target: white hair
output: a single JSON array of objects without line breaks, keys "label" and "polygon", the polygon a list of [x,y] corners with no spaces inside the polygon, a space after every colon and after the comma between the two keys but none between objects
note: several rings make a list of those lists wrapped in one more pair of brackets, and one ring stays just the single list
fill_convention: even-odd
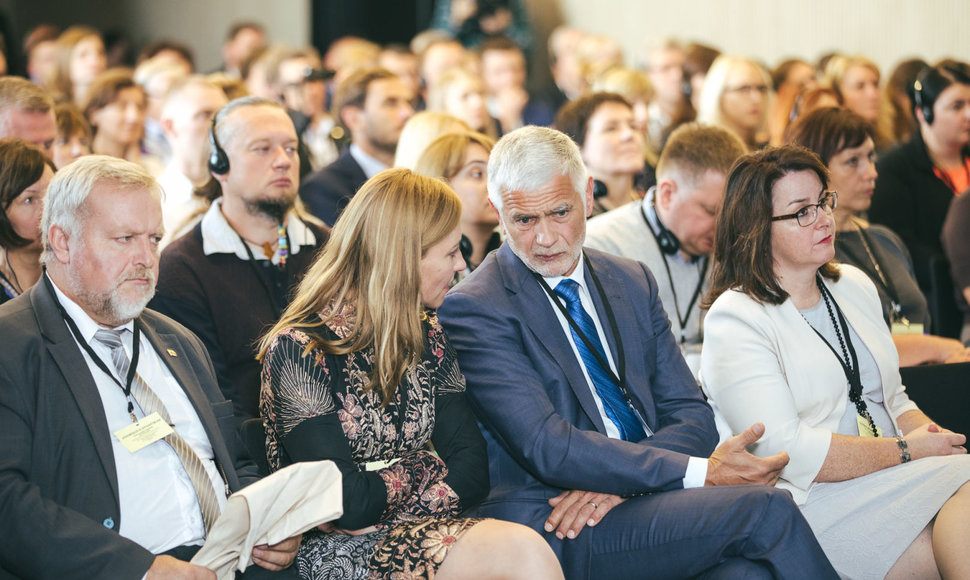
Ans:
[{"label": "white hair", "polygon": [[511,191],[530,192],[538,190],[559,176],[568,176],[579,196],[584,197],[587,188],[588,174],[578,147],[571,138],[559,131],[544,127],[526,126],[505,135],[496,144],[489,157],[487,186],[489,199],[501,216],[503,195]]},{"label": "white hair", "polygon": [[53,261],[54,257],[49,238],[49,230],[52,225],[57,225],[69,235],[75,235],[79,233],[87,214],[85,203],[88,196],[97,185],[106,183],[118,188],[127,190],[146,189],[157,199],[163,199],[162,188],[150,173],[140,165],[123,159],[102,155],[91,155],[82,157],[57,172],[49,185],[45,199],[41,225],[42,231],[43,252],[41,256],[41,263],[46,264]]}]

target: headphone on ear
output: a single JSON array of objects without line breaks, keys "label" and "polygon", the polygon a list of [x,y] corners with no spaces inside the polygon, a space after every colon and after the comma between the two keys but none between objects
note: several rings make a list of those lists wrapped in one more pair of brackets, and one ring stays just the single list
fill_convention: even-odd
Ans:
[{"label": "headphone on ear", "polygon": [[230,166],[229,158],[218,142],[216,135],[216,127],[218,114],[213,117],[208,135],[208,139],[211,147],[211,150],[208,162],[208,167],[211,172],[218,175],[223,175],[229,172]]},{"label": "headphone on ear", "polygon": [[[649,209],[656,223],[656,228],[653,222],[647,215],[647,213],[642,203],[640,207],[642,215],[657,243],[659,248],[664,254],[671,255],[676,254],[680,249],[680,244],[675,234],[666,228],[656,211],[655,204],[655,197],[650,200]],[[657,194],[654,189],[654,196]]]},{"label": "headphone on ear", "polygon": [[932,105],[925,103],[923,93],[923,81],[925,81],[927,76],[927,72],[932,69],[923,69],[918,75],[913,87],[914,91],[913,93],[915,105],[917,107],[921,110],[925,121],[929,125],[933,124],[934,114]]}]

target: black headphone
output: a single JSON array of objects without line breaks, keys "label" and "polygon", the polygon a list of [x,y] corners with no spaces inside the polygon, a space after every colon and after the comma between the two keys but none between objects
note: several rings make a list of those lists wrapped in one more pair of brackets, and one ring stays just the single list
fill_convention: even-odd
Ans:
[{"label": "black headphone", "polygon": [[641,210],[643,216],[660,249],[664,254],[671,255],[676,254],[680,249],[680,244],[675,234],[666,228],[655,209],[655,196],[650,205],[651,212],[656,221],[657,229],[647,215],[641,203]]},{"label": "black headphone", "polygon": [[208,162],[208,167],[211,172],[218,175],[223,175],[229,172],[230,166],[229,158],[218,142],[216,135],[216,122],[219,114],[213,116],[208,137],[211,148],[211,150]]},{"label": "black headphone", "polygon": [[608,189],[605,183],[599,180],[593,179],[593,195],[594,199],[608,196]]},{"label": "black headphone", "polygon": [[925,121],[929,125],[933,124],[934,114],[932,105],[925,103],[923,92],[924,88],[923,83],[926,79],[928,73],[931,69],[927,68],[922,70],[915,81],[913,86],[914,92],[913,94],[915,106],[921,110]]}]

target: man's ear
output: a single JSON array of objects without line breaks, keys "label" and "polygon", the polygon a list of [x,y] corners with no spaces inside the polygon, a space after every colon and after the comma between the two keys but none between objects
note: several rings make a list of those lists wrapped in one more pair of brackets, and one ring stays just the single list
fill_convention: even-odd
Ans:
[{"label": "man's ear", "polygon": [[665,213],[669,209],[672,204],[674,198],[678,193],[678,186],[676,182],[668,177],[660,180],[657,185],[657,190],[655,198],[655,202],[658,209],[662,209]]},{"label": "man's ear", "polygon": [[585,215],[588,219],[593,210],[593,204],[594,198],[593,194],[594,184],[594,180],[591,175],[588,179],[585,194]]},{"label": "man's ear", "polygon": [[70,237],[66,231],[58,225],[52,224],[48,231],[48,242],[55,258],[59,262],[63,264],[70,264]]},{"label": "man's ear", "polygon": [[500,211],[496,207],[493,203],[491,199],[488,200],[489,205],[496,214],[497,215],[502,234],[503,237],[507,237],[507,230],[504,223],[504,219],[503,219]]},{"label": "man's ear", "polygon": [[340,118],[342,122],[348,129],[352,135],[358,131],[362,123],[363,110],[359,107],[351,105],[347,105],[340,111]]}]

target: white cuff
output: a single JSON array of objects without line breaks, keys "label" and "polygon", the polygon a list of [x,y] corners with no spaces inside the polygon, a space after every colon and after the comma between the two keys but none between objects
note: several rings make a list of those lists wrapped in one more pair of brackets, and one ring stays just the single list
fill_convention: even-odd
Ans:
[{"label": "white cuff", "polygon": [[686,489],[701,487],[705,485],[708,467],[708,459],[690,456],[688,461],[688,465],[683,480],[683,487]]}]

